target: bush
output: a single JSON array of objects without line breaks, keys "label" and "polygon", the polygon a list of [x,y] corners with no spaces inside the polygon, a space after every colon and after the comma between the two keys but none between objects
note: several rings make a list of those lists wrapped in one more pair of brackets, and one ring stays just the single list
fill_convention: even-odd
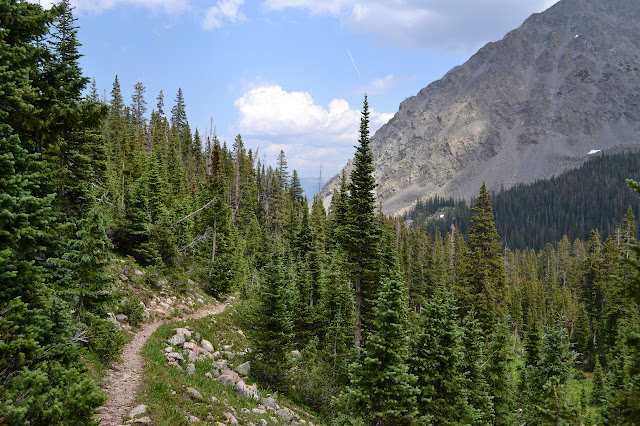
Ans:
[{"label": "bush", "polygon": [[128,317],[128,321],[131,326],[137,327],[143,322],[144,318],[144,307],[140,298],[136,294],[132,294],[124,299],[121,303],[119,307],[118,312],[122,313]]},{"label": "bush", "polygon": [[86,319],[90,330],[89,347],[91,351],[95,353],[103,365],[108,366],[113,362],[118,359],[126,341],[126,337],[124,332],[111,322],[92,315]]}]

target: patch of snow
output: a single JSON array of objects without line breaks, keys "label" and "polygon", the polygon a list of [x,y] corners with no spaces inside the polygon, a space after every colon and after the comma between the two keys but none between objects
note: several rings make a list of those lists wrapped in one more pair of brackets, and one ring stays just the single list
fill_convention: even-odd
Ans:
[{"label": "patch of snow", "polygon": [[575,38],[578,38],[579,36],[580,35],[575,35]]},{"label": "patch of snow", "polygon": [[445,215],[444,214],[440,214],[440,219],[444,218]]},{"label": "patch of snow", "polygon": [[602,151],[600,150],[593,149],[589,151],[588,154],[589,155],[591,155]]}]

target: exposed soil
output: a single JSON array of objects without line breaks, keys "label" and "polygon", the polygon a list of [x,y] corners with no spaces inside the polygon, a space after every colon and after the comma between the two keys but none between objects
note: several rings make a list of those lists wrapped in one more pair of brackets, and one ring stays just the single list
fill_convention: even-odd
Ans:
[{"label": "exposed soil", "polygon": [[[122,363],[114,363],[105,376],[103,389],[107,394],[109,398],[108,402],[100,409],[100,413],[95,416],[95,420],[100,420],[100,426],[113,426],[120,425],[128,412],[134,407],[135,399],[142,381],[142,377],[144,370],[144,359],[140,353],[141,349],[148,339],[160,325],[171,320],[166,320],[144,324],[134,336],[133,340],[125,346],[122,355]],[[197,311],[180,319],[196,319],[222,312],[226,307],[226,303],[221,303],[212,308]]]}]

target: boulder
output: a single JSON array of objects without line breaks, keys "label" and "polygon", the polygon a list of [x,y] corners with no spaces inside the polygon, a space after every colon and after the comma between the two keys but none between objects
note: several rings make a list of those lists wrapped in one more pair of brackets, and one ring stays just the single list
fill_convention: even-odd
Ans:
[{"label": "boulder", "polygon": [[228,413],[224,413],[225,416],[227,421],[230,425],[238,425],[239,423],[238,421],[233,414],[226,412]]},{"label": "boulder", "polygon": [[279,416],[280,418],[286,422],[291,422],[296,416],[294,412],[288,408],[285,407],[281,409],[276,411],[275,414]]},{"label": "boulder", "polygon": [[173,330],[176,331],[176,334],[182,334],[184,335],[186,339],[191,339],[192,335],[192,332],[186,327],[182,328],[177,328]]},{"label": "boulder", "polygon": [[214,350],[212,343],[205,339],[202,339],[200,343],[201,347],[204,349],[209,352],[213,352]]},{"label": "boulder", "polygon": [[226,386],[233,386],[238,382],[241,380],[238,374],[230,369],[227,369],[222,371],[221,375],[218,377],[218,381],[222,384]]},{"label": "boulder", "polygon": [[128,413],[128,417],[130,418],[134,418],[146,413],[148,406],[143,404],[139,405],[134,408]]},{"label": "boulder", "polygon": [[169,361],[180,361],[184,360],[183,356],[180,353],[176,352],[171,352],[167,354],[167,357]]},{"label": "boulder", "polygon": [[201,393],[199,392],[195,389],[191,387],[187,387],[186,392],[191,395],[194,399],[198,400],[202,400],[204,399]]},{"label": "boulder", "polygon": [[268,409],[274,410],[278,410],[280,408],[275,399],[271,397],[261,398],[261,404],[267,408]]},{"label": "boulder", "polygon": [[250,369],[251,363],[252,362],[248,361],[242,364],[241,364],[235,368],[235,371],[241,376],[248,376],[250,373]]},{"label": "boulder", "polygon": [[247,385],[243,380],[239,380],[234,386],[238,397],[245,398],[252,398],[259,402],[260,398],[257,388],[257,385]]},{"label": "boulder", "polygon": [[170,338],[168,341],[169,344],[174,346],[183,345],[185,342],[185,335],[180,333],[178,333]]}]

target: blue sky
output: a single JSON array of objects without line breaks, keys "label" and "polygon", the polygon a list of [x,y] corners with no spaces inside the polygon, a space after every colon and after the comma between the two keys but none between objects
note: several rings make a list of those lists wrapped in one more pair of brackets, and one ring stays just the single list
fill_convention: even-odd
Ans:
[{"label": "blue sky", "polygon": [[[301,177],[318,176],[321,166],[323,176],[335,175],[353,154],[359,126],[359,115],[364,93],[368,93],[373,132],[391,118],[401,102],[467,59],[486,42],[498,40],[532,13],[545,10],[558,0],[176,0],[71,0],[78,24],[84,74],[95,79],[101,94],[110,92],[117,74],[125,101],[130,102],[134,84],[140,80],[146,87],[145,97],[150,114],[161,89],[165,97],[165,113],[171,110],[179,87],[183,90],[190,127],[204,135],[212,133],[211,122],[219,138],[231,145],[236,135],[241,134],[246,146],[258,151],[260,158],[272,164],[280,150],[284,149],[290,169],[297,169]],[[52,2],[39,0],[45,8]]]}]

